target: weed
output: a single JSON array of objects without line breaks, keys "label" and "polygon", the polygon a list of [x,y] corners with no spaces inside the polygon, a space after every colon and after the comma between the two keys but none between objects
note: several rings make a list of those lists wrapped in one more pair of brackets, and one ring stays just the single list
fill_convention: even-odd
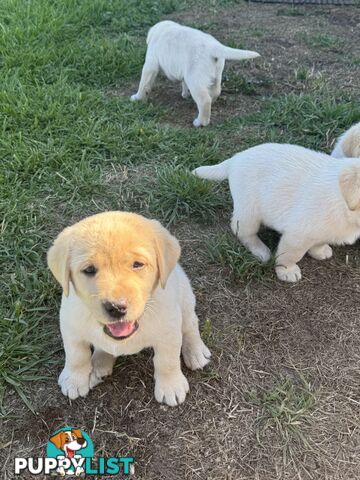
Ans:
[{"label": "weed", "polygon": [[252,279],[262,279],[267,272],[273,270],[274,266],[274,259],[265,264],[256,259],[236,238],[230,234],[224,234],[208,241],[207,245],[210,256],[211,259],[229,269],[232,278],[237,281],[248,281]]}]

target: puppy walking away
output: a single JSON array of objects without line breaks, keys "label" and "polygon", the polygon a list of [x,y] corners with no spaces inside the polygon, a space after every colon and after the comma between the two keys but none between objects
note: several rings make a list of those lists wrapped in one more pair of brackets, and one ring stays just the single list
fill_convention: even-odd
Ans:
[{"label": "puppy walking away", "polygon": [[256,52],[231,48],[223,45],[213,37],[196,29],[180,25],[172,21],[162,21],[153,26],[149,31],[147,38],[147,51],[138,92],[132,96],[131,100],[143,100],[148,96],[160,70],[164,72],[168,79],[182,82],[182,97],[185,98],[191,95],[198,108],[198,116],[193,122],[194,127],[207,126],[210,121],[212,102],[216,100],[221,92],[221,84],[222,74],[226,60],[241,60],[255,58],[260,55]]}]

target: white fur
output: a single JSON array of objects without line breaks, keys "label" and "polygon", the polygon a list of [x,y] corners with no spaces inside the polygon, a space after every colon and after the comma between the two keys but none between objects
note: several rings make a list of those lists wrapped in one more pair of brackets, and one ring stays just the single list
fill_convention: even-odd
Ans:
[{"label": "white fur", "polygon": [[160,69],[164,72],[168,79],[182,82],[182,96],[185,98],[191,94],[198,107],[198,116],[193,123],[196,127],[209,125],[211,110],[211,103],[221,94],[221,79],[226,59],[231,60],[241,60],[259,57],[258,53],[251,51],[234,49],[223,45],[213,37],[196,29],[180,25],[172,21],[162,21],[153,26],[149,31],[147,38],[148,48],[138,91],[130,100],[143,100],[149,94]]},{"label": "white fur", "polygon": [[[139,328],[130,338],[116,341],[104,333],[102,324],[98,322],[96,316],[76,294],[71,284],[68,298],[63,294],[60,315],[60,324],[66,355],[65,367],[58,380],[63,393],[72,399],[87,395],[89,390],[101,382],[103,377],[111,374],[116,356],[135,354],[145,348],[152,347],[154,351],[155,398],[160,402],[164,402],[173,407],[183,402],[189,389],[187,380],[181,371],[180,358],[180,350],[188,368],[193,369],[203,368],[209,362],[210,352],[201,340],[198,327],[198,319],[195,312],[195,300],[189,280],[181,267],[177,265],[170,275],[164,290],[159,286],[155,289],[142,316],[139,320]],[[96,348],[91,358],[90,345]]]},{"label": "white fur", "polygon": [[342,158],[346,156],[343,151],[341,146],[342,144],[342,142],[346,133],[345,131],[345,133],[341,135],[338,139],[332,152],[331,155],[332,156],[336,158]]},{"label": "white fur", "polygon": [[270,258],[270,251],[257,235],[261,224],[274,229],[282,234],[276,255],[276,273],[281,280],[292,282],[300,280],[301,272],[297,264],[307,252],[314,258],[323,259],[331,257],[332,251],[328,244],[354,243],[360,235],[360,158],[337,159],[296,145],[280,144],[263,144],[244,151],[217,165],[200,167],[193,171],[199,177],[214,180],[221,180],[228,178],[234,205],[234,210],[231,225],[233,231],[244,245],[257,257],[265,262]]},{"label": "white fur", "polygon": [[339,137],[332,152],[331,156],[338,158],[349,157],[349,155],[344,152],[344,144],[348,143],[347,144],[351,152],[351,156],[356,156],[354,157],[360,156],[360,122],[350,128]]}]

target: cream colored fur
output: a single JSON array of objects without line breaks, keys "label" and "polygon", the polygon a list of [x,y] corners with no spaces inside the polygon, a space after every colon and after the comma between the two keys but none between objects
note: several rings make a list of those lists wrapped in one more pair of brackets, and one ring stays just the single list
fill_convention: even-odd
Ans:
[{"label": "cream colored fur", "polygon": [[[62,393],[72,399],[85,395],[106,376],[111,374],[116,357],[139,353],[142,349],[151,347],[154,351],[155,400],[174,406],[183,402],[189,389],[188,382],[181,370],[180,357],[181,351],[185,364],[191,369],[203,368],[209,361],[210,353],[200,337],[195,307],[195,299],[189,280],[177,261],[180,254],[180,248],[176,239],[157,222],[134,214],[122,212],[107,212],[87,218],[61,232],[48,252],[48,265],[63,288],[63,293],[60,312],[60,326],[66,355],[65,366],[59,378]],[[105,332],[109,324],[117,322],[139,327],[127,338],[114,338]],[[122,302],[127,305],[126,315],[117,321],[109,317],[104,307],[107,301],[115,304]],[[96,274],[89,276],[86,272],[90,265],[96,268]],[[95,349],[92,355],[91,346]]]},{"label": "cream colored fur", "polygon": [[211,113],[211,105],[221,93],[221,81],[225,60],[241,60],[255,58],[259,56],[257,52],[235,49],[224,46],[212,36],[195,29],[180,25],[172,21],[162,21],[153,26],[149,31],[147,38],[148,46],[138,92],[132,96],[131,100],[143,100],[149,95],[156,78],[160,70],[171,80],[182,82],[182,95],[184,99],[191,95],[198,108],[198,115],[193,123],[196,127],[209,125]]},{"label": "cream colored fur", "polygon": [[348,157],[352,158],[356,157],[360,157],[360,122],[355,124],[342,135],[339,138],[332,153],[332,156],[337,158]]},{"label": "cream colored fur", "polygon": [[297,264],[306,253],[317,259],[321,260],[332,257],[332,250],[329,244],[337,245],[341,244],[354,243],[360,235],[360,158],[347,158],[339,159],[295,145],[281,144],[262,144],[244,151],[217,165],[200,167],[193,171],[197,176],[211,180],[223,180],[228,178],[234,205],[234,210],[231,225],[233,231],[239,239],[256,257],[265,262],[272,256],[269,249],[257,235],[261,224],[278,231],[282,235],[276,254],[276,273],[282,281],[295,282],[301,279],[301,271]]}]

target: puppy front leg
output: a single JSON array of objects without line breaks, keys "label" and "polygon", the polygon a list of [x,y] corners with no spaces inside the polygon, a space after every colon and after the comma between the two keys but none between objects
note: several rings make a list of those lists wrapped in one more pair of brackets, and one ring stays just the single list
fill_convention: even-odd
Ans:
[{"label": "puppy front leg", "polygon": [[137,93],[131,96],[131,100],[134,101],[143,100],[149,95],[157,76],[159,69],[158,65],[152,61],[145,60],[143,68],[140,82],[139,87]]},{"label": "puppy front leg", "polygon": [[249,236],[238,235],[238,237],[245,247],[256,257],[262,262],[266,263],[270,260],[271,256],[271,251],[262,241],[256,234],[248,235]]},{"label": "puppy front leg", "polygon": [[165,403],[170,406],[176,406],[184,402],[186,395],[189,390],[188,382],[181,370],[180,358],[181,342],[181,331],[172,335],[164,336],[154,348],[154,358],[155,398],[160,403]]},{"label": "puppy front leg", "polygon": [[301,244],[301,238],[295,236],[291,236],[285,233],[281,238],[276,255],[276,272],[279,279],[283,281],[292,282],[298,282],[301,278],[301,271],[297,264],[305,254],[310,246],[304,242]]},{"label": "puppy front leg", "polygon": [[250,252],[262,262],[267,262],[271,258],[271,254],[270,250],[257,235],[260,225],[257,215],[250,211],[239,210],[236,205],[231,222],[231,227],[233,232],[237,237]]},{"label": "puppy front leg", "polygon": [[90,387],[90,374],[92,369],[91,360],[91,353],[90,344],[70,336],[63,338],[66,359],[64,368],[59,377],[58,383],[63,394],[73,400],[81,396],[85,396],[88,394]]},{"label": "puppy front leg", "polygon": [[193,308],[192,311],[183,313],[183,338],[182,353],[184,361],[187,367],[193,370],[201,369],[210,361],[211,353],[202,340],[199,331],[199,320]]}]

